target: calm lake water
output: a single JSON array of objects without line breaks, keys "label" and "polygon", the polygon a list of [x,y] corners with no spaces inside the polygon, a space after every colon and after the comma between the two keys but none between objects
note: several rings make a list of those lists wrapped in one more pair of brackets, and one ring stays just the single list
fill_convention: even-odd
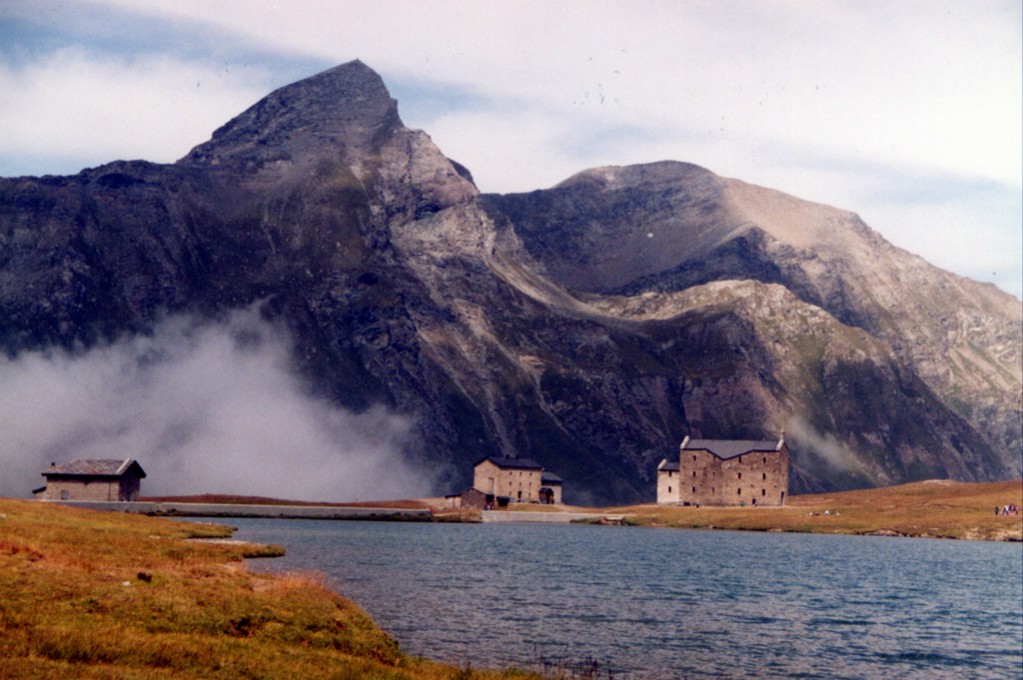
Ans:
[{"label": "calm lake water", "polygon": [[337,590],[358,603],[411,654],[472,666],[517,666],[538,669],[544,660],[571,665],[596,661],[600,677],[635,679],[769,677],[848,678],[1023,678],[1023,544],[888,538],[552,525],[441,524],[231,519],[240,539],[283,544],[289,553],[283,559],[254,561],[251,568],[272,571],[315,570],[327,574]]}]

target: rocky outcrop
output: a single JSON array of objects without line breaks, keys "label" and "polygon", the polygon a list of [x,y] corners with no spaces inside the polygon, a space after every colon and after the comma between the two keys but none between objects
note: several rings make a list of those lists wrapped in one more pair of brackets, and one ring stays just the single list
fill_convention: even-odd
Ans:
[{"label": "rocky outcrop", "polygon": [[437,469],[442,490],[468,484],[471,463],[486,455],[530,456],[565,477],[568,500],[602,502],[652,499],[654,467],[686,436],[759,438],[785,428],[792,452],[795,490],[846,488],[937,477],[976,480],[1019,476],[1020,309],[1018,301],[994,289],[945,273],[886,243],[853,215],[717,176],[697,166],[669,163],[586,171],[549,190],[509,196],[480,196],[467,170],[443,156],[425,133],[405,128],[381,79],[365,65],[354,61],[274,92],[171,166],[119,161],[72,177],[0,179],[0,342],[8,355],[49,346],[84,347],[121,334],[147,332],[162,316],[182,312],[212,316],[260,302],[264,313],[292,330],[295,360],[314,390],[350,410],[384,404],[417,423],[406,456]]}]

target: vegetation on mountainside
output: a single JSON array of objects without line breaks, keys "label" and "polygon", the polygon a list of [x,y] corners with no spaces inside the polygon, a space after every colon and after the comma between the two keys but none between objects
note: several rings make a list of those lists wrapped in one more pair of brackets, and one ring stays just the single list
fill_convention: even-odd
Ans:
[{"label": "vegetation on mountainside", "polygon": [[[123,514],[88,511],[29,501],[0,500],[0,678],[21,678],[338,678],[434,679],[459,678],[535,678],[539,676],[512,670],[500,673],[457,668],[409,657],[353,603],[330,591],[316,574],[275,576],[247,571],[242,557],[281,553],[279,549],[225,541],[231,530],[223,526],[188,523]],[[213,538],[221,541],[188,540]]]}]

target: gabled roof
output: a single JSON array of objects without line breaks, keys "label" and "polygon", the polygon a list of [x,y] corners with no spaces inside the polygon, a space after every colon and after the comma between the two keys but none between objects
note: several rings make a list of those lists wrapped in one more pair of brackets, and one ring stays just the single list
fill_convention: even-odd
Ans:
[{"label": "gabled roof", "polygon": [[658,465],[657,470],[659,471],[674,472],[678,472],[680,469],[680,464],[679,460],[669,461],[665,459]]},{"label": "gabled roof", "polygon": [[42,473],[43,476],[57,475],[64,476],[96,476],[119,477],[125,474],[129,469],[136,468],[138,476],[142,478],[147,476],[136,460],[132,459],[76,459],[62,465],[54,465],[48,470]]},{"label": "gabled roof", "polygon": [[475,463],[474,468],[484,462],[489,461],[501,468],[506,469],[537,470],[543,471],[543,467],[534,460],[526,458],[496,457],[491,456],[482,459]]},{"label": "gabled roof", "polygon": [[749,453],[758,452],[776,452],[781,450],[784,445],[784,440],[729,440],[707,439],[691,439],[687,437],[680,446],[680,450],[706,450],[721,459],[725,460]]}]

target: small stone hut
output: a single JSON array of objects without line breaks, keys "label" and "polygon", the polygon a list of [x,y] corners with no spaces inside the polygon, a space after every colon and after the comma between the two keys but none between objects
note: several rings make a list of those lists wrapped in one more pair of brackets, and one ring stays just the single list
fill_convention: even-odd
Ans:
[{"label": "small stone hut", "polygon": [[448,507],[454,509],[477,509],[481,510],[486,508],[488,504],[493,502],[493,497],[488,501],[486,494],[474,488],[470,487],[462,492],[446,496]]},{"label": "small stone hut", "polygon": [[657,502],[663,504],[734,506],[783,506],[788,492],[789,452],[783,436],[777,440],[726,440],[685,438],[681,444],[677,461],[662,460],[657,469]]},{"label": "small stone hut", "polygon": [[36,492],[37,497],[46,500],[123,501],[136,501],[140,491],[140,480],[147,475],[135,459],[76,459],[62,465],[51,464],[50,468],[41,474],[46,478],[46,486]]},{"label": "small stone hut", "polygon": [[539,490],[539,499],[542,504],[562,504],[562,498],[563,480],[557,475],[551,472],[543,471],[541,475],[541,486]]}]

